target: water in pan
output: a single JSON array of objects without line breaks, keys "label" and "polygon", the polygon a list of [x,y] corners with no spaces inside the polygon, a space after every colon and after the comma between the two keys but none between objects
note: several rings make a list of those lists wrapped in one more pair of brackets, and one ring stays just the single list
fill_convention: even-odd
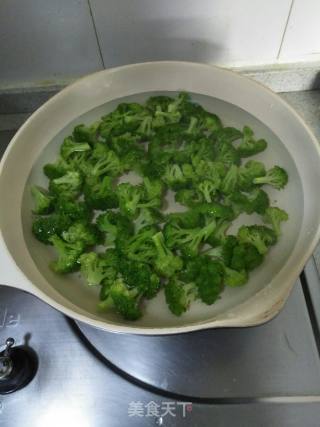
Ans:
[{"label": "water in pan", "polygon": [[[258,291],[265,287],[281,268],[286,261],[296,242],[300,228],[303,214],[303,195],[301,182],[294,162],[285,145],[271,130],[253,116],[233,105],[218,99],[202,95],[193,94],[192,99],[200,104],[206,109],[219,115],[225,125],[241,128],[246,124],[253,128],[257,137],[264,138],[268,141],[268,149],[253,158],[263,161],[267,167],[277,164],[285,167],[289,174],[290,180],[286,189],[280,192],[267,188],[272,204],[276,204],[288,211],[291,219],[283,227],[283,237],[280,241],[269,253],[263,265],[251,274],[249,283],[245,287],[225,290],[220,300],[210,307],[199,302],[195,302],[188,313],[179,318],[172,315],[167,308],[164,301],[164,296],[162,292],[154,299],[146,304],[144,317],[133,324],[136,326],[157,327],[174,326],[209,320],[224,311],[229,310],[247,299]],[[90,313],[96,313],[98,289],[86,286],[82,281],[79,274],[75,274],[67,276],[59,276],[50,271],[48,265],[54,255],[51,248],[43,245],[34,239],[30,231],[31,227],[31,211],[32,203],[29,190],[31,184],[35,183],[46,186],[46,179],[42,172],[42,166],[46,163],[52,161],[57,155],[60,144],[64,137],[71,133],[74,126],[80,123],[89,124],[112,110],[121,102],[143,102],[150,96],[159,93],[145,93],[119,99],[93,109],[69,124],[59,132],[53,140],[48,144],[39,157],[32,170],[26,186],[22,211],[22,218],[25,238],[31,255],[41,273],[62,295]],[[239,218],[230,231],[235,231],[241,223],[256,223],[260,221],[259,217],[253,215]],[[115,313],[98,315],[115,323],[125,323]],[[160,94],[168,94],[167,91]]]}]

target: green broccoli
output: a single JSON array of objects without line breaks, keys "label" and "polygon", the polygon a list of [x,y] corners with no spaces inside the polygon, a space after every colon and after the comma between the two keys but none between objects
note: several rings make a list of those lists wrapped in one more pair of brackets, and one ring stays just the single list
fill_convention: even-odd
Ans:
[{"label": "green broccoli", "polygon": [[34,202],[34,206],[33,213],[42,215],[51,213],[53,209],[53,204],[55,199],[54,197],[50,195],[48,191],[38,186],[34,185],[31,188],[31,192]]},{"label": "green broccoli", "polygon": [[224,270],[223,266],[219,261],[213,260],[208,256],[204,255],[201,255],[187,262],[185,271],[181,275],[183,280],[187,282],[195,282],[198,291],[198,295],[204,303],[210,305],[214,303],[219,297],[224,288],[223,280],[224,276]]},{"label": "green broccoli", "polygon": [[141,186],[135,186],[128,183],[122,183],[117,186],[116,192],[118,197],[119,202],[120,212],[124,215],[133,218],[136,214],[139,206],[138,206],[143,194]]},{"label": "green broccoli", "polygon": [[249,243],[255,246],[259,253],[263,256],[268,250],[268,248],[276,243],[277,239],[275,232],[271,229],[265,226],[259,225],[253,225],[251,226],[241,226],[238,231],[238,238],[241,243]]},{"label": "green broccoli", "polygon": [[222,182],[221,187],[221,191],[225,194],[229,194],[235,191],[238,183],[238,167],[234,164],[230,166],[230,167]]},{"label": "green broccoli", "polygon": [[103,301],[99,305],[100,310],[109,310],[112,306],[124,319],[133,321],[138,319],[143,315],[139,306],[141,294],[139,294],[139,290],[135,288],[129,290],[126,286],[122,278],[117,278],[110,287],[108,297]]},{"label": "green broccoli", "polygon": [[73,133],[73,137],[76,142],[86,142],[91,144],[95,144],[98,140],[97,135],[99,127],[101,122],[97,121],[98,122],[95,122],[89,126],[85,126],[84,124],[80,124],[75,127]]},{"label": "green broccoli", "polygon": [[43,166],[43,171],[46,177],[50,179],[51,180],[62,177],[64,175],[73,168],[64,160],[60,156],[57,161],[54,163],[48,163]]},{"label": "green broccoli", "polygon": [[288,175],[286,171],[282,168],[278,166],[274,166],[274,167],[267,171],[266,175],[264,176],[254,178],[253,182],[256,184],[266,184],[270,185],[279,190],[283,189],[286,185],[288,181]]},{"label": "green broccoli", "polygon": [[72,137],[68,137],[66,138],[65,138],[61,146],[60,147],[60,153],[62,158],[66,160],[74,153],[79,152],[85,152],[91,150],[91,148],[89,144],[85,142],[78,142],[74,141]]},{"label": "green broccoli", "polygon": [[114,151],[110,150],[106,145],[101,143],[97,143],[94,147],[91,158],[91,165],[90,174],[96,177],[106,175],[113,176],[117,176],[121,175],[122,171],[121,164],[120,160]]},{"label": "green broccoli", "polygon": [[117,237],[116,242],[116,246],[120,252],[124,253],[126,257],[132,260],[148,263],[152,263],[156,255],[156,251],[155,246],[152,239],[153,235],[158,232],[157,228],[152,226],[148,226],[143,228],[136,234],[128,239],[126,236],[124,238],[123,234]]},{"label": "green broccoli", "polygon": [[237,129],[233,127],[225,127],[218,129],[213,135],[213,136],[216,140],[218,144],[230,144],[235,141],[239,140],[243,136],[242,132]]},{"label": "green broccoli", "polygon": [[229,262],[225,264],[229,266],[235,270],[240,271],[244,269],[250,271],[258,267],[264,261],[264,256],[259,253],[257,249],[254,245],[248,243],[244,244],[239,244],[238,242],[232,250],[231,257]]},{"label": "green broccoli", "polygon": [[99,215],[96,220],[96,224],[98,228],[101,232],[105,234],[105,244],[108,245],[113,244],[117,238],[118,235],[121,234],[125,240],[133,235],[134,231],[134,227],[132,222],[128,217],[124,216],[117,212],[112,211],[108,211]]},{"label": "green broccoli", "polygon": [[203,201],[203,198],[202,193],[193,189],[179,189],[175,194],[175,201],[183,205],[188,207],[192,207]]},{"label": "green broccoli", "polygon": [[265,214],[263,218],[264,222],[271,224],[274,231],[277,237],[279,237],[281,233],[281,229],[280,228],[281,222],[287,221],[289,218],[287,212],[277,207],[270,207],[266,209]]},{"label": "green broccoli", "polygon": [[174,255],[166,245],[163,234],[162,232],[159,232],[152,236],[152,237],[156,250],[156,255],[154,259],[154,265],[157,272],[161,275],[165,277],[171,277],[178,271],[182,269],[183,265],[182,261],[180,257]]},{"label": "green broccoli", "polygon": [[253,183],[253,179],[255,178],[264,176],[266,173],[265,166],[261,162],[253,160],[249,160],[245,165],[240,167],[239,169],[238,178],[239,178],[238,183],[239,189],[242,191],[251,191],[254,185]]},{"label": "green broccoli", "polygon": [[214,147],[215,161],[223,163],[225,166],[229,168],[232,164],[239,165],[240,165],[240,156],[238,151],[232,144],[225,142],[217,142]]},{"label": "green broccoli", "polygon": [[146,208],[141,208],[138,217],[135,219],[134,224],[134,228],[136,233],[138,232],[145,227],[159,224],[159,223],[163,222],[163,217],[161,213],[158,210]]},{"label": "green broccoli", "polygon": [[237,152],[239,153],[240,157],[248,157],[259,153],[263,151],[267,148],[267,142],[263,139],[255,140],[254,138],[254,134],[252,130],[252,129],[247,126],[244,126],[243,131],[243,138],[241,142],[237,147]]},{"label": "green broccoli", "polygon": [[109,257],[105,254],[98,254],[94,252],[90,252],[88,253],[84,253],[80,256],[79,261],[81,266],[80,270],[88,285],[96,285],[107,284],[108,286],[113,283],[117,276],[118,272],[117,267],[117,263],[110,261]]},{"label": "green broccoli", "polygon": [[220,179],[218,182],[218,180],[214,182],[209,180],[204,180],[198,184],[198,188],[199,192],[203,195],[204,200],[209,203],[213,202],[216,192],[219,187],[220,183]]},{"label": "green broccoli", "polygon": [[248,279],[248,275],[245,269],[240,271],[234,270],[228,267],[225,267],[224,282],[227,286],[234,287],[242,286],[247,283]]},{"label": "green broccoli", "polygon": [[102,177],[97,177],[93,175],[90,175],[86,177],[83,189],[84,196],[86,204],[91,208],[101,210],[117,208],[119,204],[117,194],[113,187],[113,178],[106,176]]},{"label": "green broccoli", "polygon": [[255,189],[250,193],[246,193],[238,192],[232,193],[228,196],[228,200],[230,201],[234,211],[236,215],[244,212],[248,214],[252,214],[254,212],[261,214],[264,214],[270,203],[268,194],[261,189]]},{"label": "green broccoli", "polygon": [[176,316],[180,316],[187,311],[192,301],[197,298],[197,288],[195,283],[190,283],[186,284],[174,276],[169,281],[165,286],[165,294],[166,302],[171,312]]},{"label": "green broccoli", "polygon": [[189,187],[192,181],[188,175],[190,173],[190,169],[188,168],[182,168],[184,167],[177,164],[168,164],[162,177],[163,180],[167,185],[170,189],[177,191],[177,190]]},{"label": "green broccoli", "polygon": [[50,266],[54,272],[62,274],[68,273],[74,271],[80,267],[79,258],[84,250],[84,245],[82,241],[78,241],[71,243],[66,242],[57,235],[52,235],[49,239],[56,251],[58,256],[57,260],[53,261]]},{"label": "green broccoli", "polygon": [[171,213],[166,216],[166,222],[169,223],[173,223],[183,228],[190,228],[203,227],[205,224],[205,222],[202,215],[195,209],[189,209],[188,211],[182,212]]},{"label": "green broccoli", "polygon": [[199,248],[202,243],[206,241],[216,228],[216,223],[215,219],[211,219],[211,222],[203,228],[198,228],[186,229],[182,228],[176,224],[171,223],[167,224],[164,228],[164,234],[166,243],[169,248],[175,249],[179,249],[185,256],[192,257],[197,256],[199,252]]},{"label": "green broccoli", "polygon": [[148,299],[155,297],[159,290],[161,285],[159,276],[152,271],[151,267],[147,264],[131,260],[127,260],[123,259],[119,264],[119,270],[121,274],[124,281],[129,289],[137,288],[142,295]]},{"label": "green broccoli", "polygon": [[64,216],[70,220],[75,221],[80,221],[89,222],[92,216],[92,212],[85,203],[81,201],[77,201],[70,199],[68,195],[63,195],[56,198],[54,208],[56,213],[60,216]]},{"label": "green broccoli", "polygon": [[79,221],[73,223],[68,229],[62,232],[62,237],[66,242],[71,243],[81,242],[85,246],[92,246],[97,245],[101,243],[101,236],[96,226],[92,224],[87,224],[83,222]]},{"label": "green broccoli", "polygon": [[[63,140],[57,160],[42,167],[49,180],[48,191],[35,185],[31,188],[34,204],[32,231],[35,237],[44,244],[53,245],[58,255],[50,268],[59,273],[71,273],[79,268],[88,285],[98,285],[100,296],[99,310],[116,310],[125,320],[135,320],[141,317],[145,300],[155,297],[163,285],[167,304],[172,313],[179,316],[187,311],[191,302],[197,298],[206,304],[214,304],[226,286],[235,287],[245,285],[249,272],[261,265],[269,249],[279,239],[281,223],[288,220],[288,214],[280,208],[270,206],[269,196],[261,187],[266,184],[281,190],[287,184],[288,174],[282,167],[276,166],[267,171],[261,161],[251,160],[241,164],[244,158],[261,152],[268,146],[266,141],[255,137],[252,129],[245,125],[242,131],[232,127],[224,127],[219,117],[192,101],[189,94],[182,92],[177,97],[161,96],[150,97],[143,105],[133,102],[120,104],[112,111],[90,125],[80,124],[75,127],[72,134]],[[256,212],[270,228],[264,225],[250,225],[240,227],[236,236],[227,234],[235,219],[242,213],[250,215]],[[141,184],[133,185],[127,182],[135,174],[140,178]],[[168,205],[172,197],[181,206]],[[88,252],[88,248],[98,246],[96,252]],[[101,244],[108,250],[102,254]]]},{"label": "green broccoli", "polygon": [[63,231],[67,230],[70,226],[72,222],[71,218],[65,215],[52,214],[48,216],[43,216],[35,218],[32,225],[32,231],[35,237],[40,241],[45,244],[52,244],[50,238],[55,235],[61,235]]},{"label": "green broccoli", "polygon": [[80,193],[82,186],[82,178],[79,172],[73,171],[67,171],[66,174],[58,178],[52,179],[49,184],[49,191],[53,194],[59,196],[62,194],[70,195],[70,197],[76,197]]}]

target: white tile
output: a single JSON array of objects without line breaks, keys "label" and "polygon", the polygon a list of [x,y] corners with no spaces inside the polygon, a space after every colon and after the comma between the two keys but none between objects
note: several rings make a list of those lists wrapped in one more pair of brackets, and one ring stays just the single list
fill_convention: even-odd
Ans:
[{"label": "white tile", "polygon": [[293,5],[279,58],[282,61],[314,60],[319,59],[320,51],[320,0],[293,0]]},{"label": "white tile", "polygon": [[90,0],[104,59],[106,66],[111,66],[150,60],[171,59],[210,62],[229,65],[272,63],[276,60],[292,0],[132,0]]},{"label": "white tile", "polygon": [[102,68],[102,64],[89,7],[86,0],[0,0],[0,85],[10,85],[51,80],[63,79],[82,75]]}]

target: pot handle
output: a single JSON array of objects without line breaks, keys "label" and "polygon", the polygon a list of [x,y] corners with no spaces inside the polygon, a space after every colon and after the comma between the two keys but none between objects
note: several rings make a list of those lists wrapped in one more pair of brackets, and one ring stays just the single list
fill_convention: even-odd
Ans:
[{"label": "pot handle", "polygon": [[0,232],[0,285],[8,286],[12,287],[28,292],[32,293],[33,286],[31,282],[27,279],[16,264],[14,260],[11,256],[4,242],[2,234]]}]

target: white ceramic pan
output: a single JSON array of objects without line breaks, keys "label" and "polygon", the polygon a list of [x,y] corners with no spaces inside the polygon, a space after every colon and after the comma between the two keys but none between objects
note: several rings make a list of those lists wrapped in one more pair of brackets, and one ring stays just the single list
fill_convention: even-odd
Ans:
[{"label": "white ceramic pan", "polygon": [[[185,62],[155,62],[126,66],[99,72],[84,78],[65,89],[50,100],[31,116],[13,138],[2,160],[0,170],[0,283],[30,292],[67,315],[96,327],[110,331],[145,334],[167,334],[185,332],[207,328],[230,326],[241,327],[263,323],[277,314],[286,300],[301,270],[314,249],[319,238],[320,200],[319,194],[320,178],[320,153],[317,141],[296,112],[278,96],[263,86],[243,76],[211,66]],[[145,316],[136,322],[125,322],[114,313],[102,314],[96,311],[97,290],[80,282],[78,275],[63,277],[55,275],[47,266],[52,256],[51,249],[36,241],[30,231],[31,218],[30,183],[44,184],[41,166],[54,158],[63,137],[78,123],[89,123],[115,107],[120,101],[129,100],[142,101],[154,93],[176,92],[181,90],[192,92],[194,100],[199,102],[207,109],[218,114],[225,124],[241,127],[245,124],[250,125],[259,137],[264,137],[269,143],[268,150],[256,157],[264,160],[267,166],[278,164],[286,168],[290,177],[289,185],[281,192],[269,191],[269,196],[290,213],[290,221],[284,225],[282,239],[270,252],[265,263],[252,274],[250,281],[245,287],[237,289],[227,289],[216,304],[209,306],[195,302],[188,313],[178,318],[169,313],[162,294],[148,304]]]}]

